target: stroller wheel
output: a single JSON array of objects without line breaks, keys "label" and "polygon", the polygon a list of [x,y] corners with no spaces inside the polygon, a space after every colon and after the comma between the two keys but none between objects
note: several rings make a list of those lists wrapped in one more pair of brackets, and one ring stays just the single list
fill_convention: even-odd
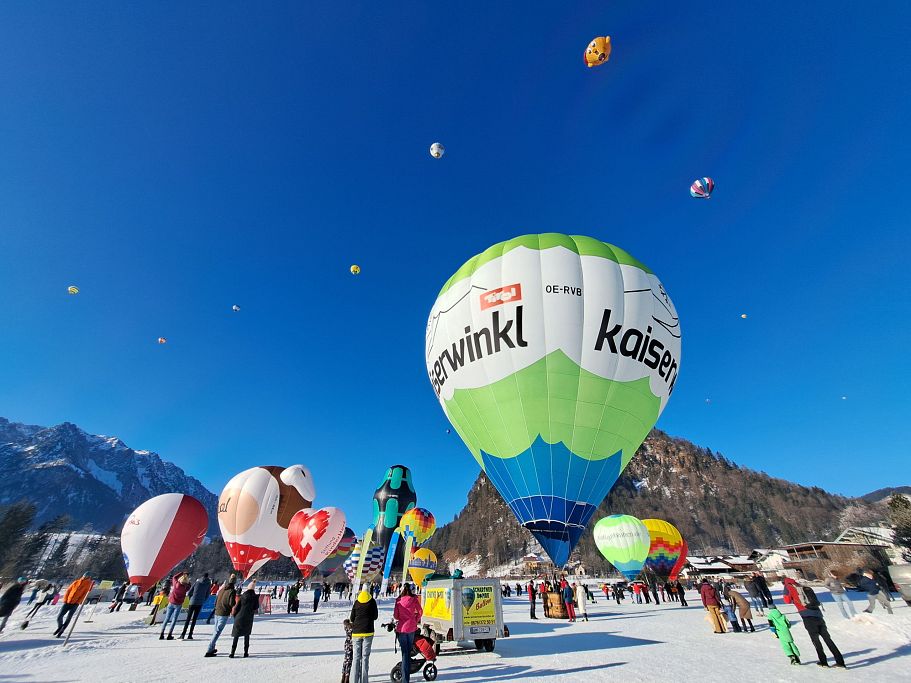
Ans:
[{"label": "stroller wheel", "polygon": [[436,680],[438,672],[436,667],[434,663],[430,662],[426,664],[423,670],[423,676],[426,681],[432,681]]},{"label": "stroller wheel", "polygon": [[394,666],[390,673],[390,680],[394,683],[400,683],[403,679],[401,666],[401,662],[400,662]]}]

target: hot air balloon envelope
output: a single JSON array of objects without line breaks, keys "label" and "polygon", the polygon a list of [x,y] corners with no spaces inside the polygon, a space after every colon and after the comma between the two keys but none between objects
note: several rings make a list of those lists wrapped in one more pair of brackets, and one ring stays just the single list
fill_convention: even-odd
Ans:
[{"label": "hot air balloon envelope", "polygon": [[288,538],[288,526],[295,513],[311,506],[316,493],[309,470],[301,464],[287,468],[267,466],[250,468],[233,477],[224,488],[219,499],[218,518],[220,528],[234,568],[249,577],[270,559],[276,559],[281,555],[292,556]]},{"label": "hot air balloon envelope", "polygon": [[430,152],[431,156],[437,159],[441,158],[445,152],[445,148],[441,143],[435,142],[430,147]]},{"label": "hot air balloon envelope", "polygon": [[155,497],[143,503],[128,517],[121,534],[121,545],[130,583],[139,585],[141,593],[154,585],[178,564],[188,557],[202,542],[208,527],[208,515],[202,503],[192,496],[178,493],[171,493]]},{"label": "hot air balloon envelope", "polygon": [[292,557],[305,578],[309,576],[315,569],[335,551],[344,535],[346,519],[343,511],[334,507],[327,507],[317,510],[307,509],[296,512],[288,525],[288,540],[292,553]]},{"label": "hot air balloon envelope", "polygon": [[639,519],[629,515],[612,515],[598,521],[594,528],[594,541],[602,555],[622,574],[631,582],[641,571],[649,552],[650,540],[648,529]]},{"label": "hot air balloon envelope", "polygon": [[420,546],[427,542],[436,530],[435,519],[431,512],[423,508],[412,508],[403,514],[400,521],[399,530],[404,537],[412,536],[416,546]]},{"label": "hot air balloon envelope", "polygon": [[683,540],[680,555],[677,561],[674,565],[670,573],[669,578],[670,581],[674,581],[678,579],[680,573],[685,566],[687,561],[688,547],[687,541]]},{"label": "hot air balloon envelope", "polygon": [[79,294],[79,290],[77,286],[72,285],[67,288],[67,290],[68,294],[73,295]]},{"label": "hot air balloon envelope", "polygon": [[693,182],[690,189],[690,193],[693,198],[709,199],[714,189],[714,181],[708,177],[704,177],[698,179]]},{"label": "hot air balloon envelope", "polygon": [[437,557],[432,551],[426,548],[420,548],[415,551],[409,564],[409,572],[414,582],[418,585],[422,585],[424,580],[436,571],[437,567]]},{"label": "hot air balloon envelope", "polygon": [[648,530],[651,542],[648,556],[645,562],[645,567],[655,573],[658,578],[664,581],[668,579],[683,550],[683,540],[679,531],[671,524],[663,520],[653,519],[641,520]]},{"label": "hot air balloon envelope", "polygon": [[609,59],[611,51],[611,40],[608,35],[603,37],[597,37],[590,42],[584,54],[584,61],[589,68],[606,63]]},{"label": "hot air balloon envelope", "polygon": [[590,237],[550,234],[522,236],[493,246],[468,261],[446,282],[430,312],[426,332],[426,365],[429,379],[450,422],[522,524],[533,532],[556,565],[563,566],[592,516],[661,413],[675,385],[680,363],[680,324],[673,304],[656,274],[623,250]]},{"label": "hot air balloon envelope", "polygon": [[353,530],[346,527],[341,540],[335,550],[317,567],[317,571],[325,578],[331,575],[340,567],[351,554],[357,542],[356,536]]},{"label": "hot air balloon envelope", "polygon": [[374,531],[373,540],[381,546],[384,550],[388,548],[393,535],[398,531],[403,514],[415,507],[417,498],[409,468],[402,465],[394,465],[387,470],[380,485],[375,491],[373,503],[373,517]]}]

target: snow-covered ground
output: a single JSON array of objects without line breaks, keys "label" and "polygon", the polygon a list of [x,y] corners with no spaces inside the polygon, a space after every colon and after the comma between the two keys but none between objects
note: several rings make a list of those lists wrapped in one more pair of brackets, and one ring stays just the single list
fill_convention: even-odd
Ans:
[{"label": "snow-covered ground", "polygon": [[[446,647],[438,662],[440,681],[476,683],[506,681],[759,681],[884,681],[911,680],[911,609],[900,601],[892,602],[896,614],[889,616],[878,605],[873,615],[862,614],[852,621],[843,619],[827,594],[820,590],[832,636],[847,660],[849,671],[818,669],[812,645],[792,606],[780,606],[792,623],[792,631],[805,663],[791,667],[762,617],[756,616],[757,633],[714,635],[699,604],[686,609],[673,604],[657,606],[607,603],[603,598],[589,607],[590,621],[573,623],[544,619],[538,604],[539,621],[530,621],[526,599],[505,599],[505,616],[512,637],[498,641],[492,654]],[[219,643],[219,657],[202,657],[213,627],[200,622],[193,641],[159,641],[157,629],[143,625],[147,610],[96,613],[92,624],[81,619],[68,647],[51,636],[56,610],[40,613],[25,632],[19,629],[24,608],[17,609],[0,638],[0,681],[44,682],[83,681],[250,682],[258,680],[296,680],[331,683],[340,680],[343,641],[342,620],[348,612],[347,603],[331,602],[315,614],[306,612],[307,596],[303,597],[300,615],[277,613],[256,617],[249,659],[228,659],[230,625]],[[393,652],[393,636],[379,628],[370,661],[370,681],[386,681],[399,656]],[[392,601],[380,602],[380,622],[391,617]],[[855,593],[858,612],[867,605]],[[691,590],[691,605],[698,601]]]}]

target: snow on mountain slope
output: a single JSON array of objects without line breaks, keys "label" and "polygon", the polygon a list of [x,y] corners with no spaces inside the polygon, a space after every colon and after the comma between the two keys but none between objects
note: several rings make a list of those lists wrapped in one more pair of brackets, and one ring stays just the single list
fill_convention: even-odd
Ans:
[{"label": "snow on mountain slope", "polygon": [[217,529],[216,515],[217,497],[194,478],[187,475],[182,469],[151,452],[133,450],[116,437],[90,435],[69,422],[50,428],[19,424],[0,417],[0,463],[4,476],[0,481],[0,505],[24,499],[33,502],[37,507],[36,525],[63,513],[70,515],[73,529],[89,524],[99,531],[105,531],[122,522],[132,509],[153,496],[171,492],[187,493],[199,499],[210,513],[210,529]]}]

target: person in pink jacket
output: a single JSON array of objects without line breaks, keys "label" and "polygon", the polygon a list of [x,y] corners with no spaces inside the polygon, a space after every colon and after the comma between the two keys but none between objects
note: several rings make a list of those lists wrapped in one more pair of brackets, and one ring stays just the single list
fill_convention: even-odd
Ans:
[{"label": "person in pink jacket", "polygon": [[423,613],[420,601],[413,594],[410,584],[405,583],[402,593],[395,603],[393,616],[396,621],[396,633],[402,656],[402,683],[410,683],[410,661],[416,633]]}]

